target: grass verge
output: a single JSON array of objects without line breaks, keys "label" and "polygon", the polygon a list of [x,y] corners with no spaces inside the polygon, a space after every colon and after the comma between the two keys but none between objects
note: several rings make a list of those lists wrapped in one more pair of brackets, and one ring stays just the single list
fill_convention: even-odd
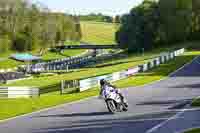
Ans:
[{"label": "grass verge", "polygon": [[193,107],[200,107],[200,97],[195,99],[194,99],[191,105]]},{"label": "grass verge", "polygon": [[189,131],[185,132],[186,133],[200,133],[200,128],[196,129],[193,129]]},{"label": "grass verge", "polygon": [[[4,119],[36,111],[45,108],[65,103],[67,103],[85,98],[97,95],[99,90],[96,88],[94,88],[87,91],[79,93],[69,94],[63,95],[59,95],[59,92],[55,92],[42,95],[38,98],[28,99],[1,99],[0,102],[1,109],[0,110],[0,120]],[[186,63],[190,61],[195,57],[200,54],[200,52],[196,52],[194,51],[192,52],[188,52],[185,54],[181,56],[176,58],[176,59],[171,61],[166,64],[161,65],[160,67],[156,68],[151,71],[143,73],[137,75],[124,80],[122,80],[116,83],[115,84],[119,87],[123,88],[131,86],[143,85],[158,80],[165,78],[167,78],[168,74],[176,70]]]}]

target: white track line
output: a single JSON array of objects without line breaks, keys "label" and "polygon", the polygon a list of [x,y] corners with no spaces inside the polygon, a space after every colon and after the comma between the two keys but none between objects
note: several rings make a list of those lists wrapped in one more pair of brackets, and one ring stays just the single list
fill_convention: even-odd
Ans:
[{"label": "white track line", "polygon": [[[177,118],[182,114],[187,111],[193,111],[196,109],[184,109],[182,110],[178,113],[175,115],[171,117],[167,120],[159,124],[148,130],[147,131],[146,133],[152,133],[160,128],[166,124],[170,121],[176,119]],[[199,56],[196,57],[190,62],[186,64],[171,74],[169,75],[171,76],[182,69],[190,64],[199,58]],[[200,108],[199,108],[195,110],[200,110]]]},{"label": "white track line", "polygon": [[155,126],[147,131],[146,133],[152,133],[160,128],[166,124],[170,121],[176,119],[187,110],[184,109],[178,113],[172,117],[171,117],[165,121]]}]

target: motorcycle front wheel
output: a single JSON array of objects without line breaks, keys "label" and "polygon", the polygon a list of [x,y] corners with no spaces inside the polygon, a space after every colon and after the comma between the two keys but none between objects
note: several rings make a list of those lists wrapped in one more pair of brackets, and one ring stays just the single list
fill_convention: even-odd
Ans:
[{"label": "motorcycle front wheel", "polygon": [[108,112],[115,113],[117,112],[117,108],[114,100],[107,100],[106,102],[108,110],[110,111]]}]

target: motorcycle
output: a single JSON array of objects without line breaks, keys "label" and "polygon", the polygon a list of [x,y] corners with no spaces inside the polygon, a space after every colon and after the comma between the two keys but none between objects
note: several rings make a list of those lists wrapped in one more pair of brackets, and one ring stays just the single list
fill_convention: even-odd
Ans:
[{"label": "motorcycle", "polygon": [[104,99],[106,103],[107,107],[109,111],[109,112],[114,113],[120,112],[124,112],[128,111],[128,107],[127,107],[125,102],[124,102],[122,98],[119,94],[115,89],[111,89],[109,90],[104,90],[103,93]]}]

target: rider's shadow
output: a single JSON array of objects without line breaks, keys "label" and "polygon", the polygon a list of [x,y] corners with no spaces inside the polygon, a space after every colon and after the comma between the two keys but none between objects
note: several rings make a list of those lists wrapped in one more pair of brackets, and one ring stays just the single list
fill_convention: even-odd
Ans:
[{"label": "rider's shadow", "polygon": [[110,115],[113,113],[107,112],[91,112],[89,113],[79,113],[65,114],[51,115],[42,115],[38,117],[73,117],[88,116],[99,116]]}]

